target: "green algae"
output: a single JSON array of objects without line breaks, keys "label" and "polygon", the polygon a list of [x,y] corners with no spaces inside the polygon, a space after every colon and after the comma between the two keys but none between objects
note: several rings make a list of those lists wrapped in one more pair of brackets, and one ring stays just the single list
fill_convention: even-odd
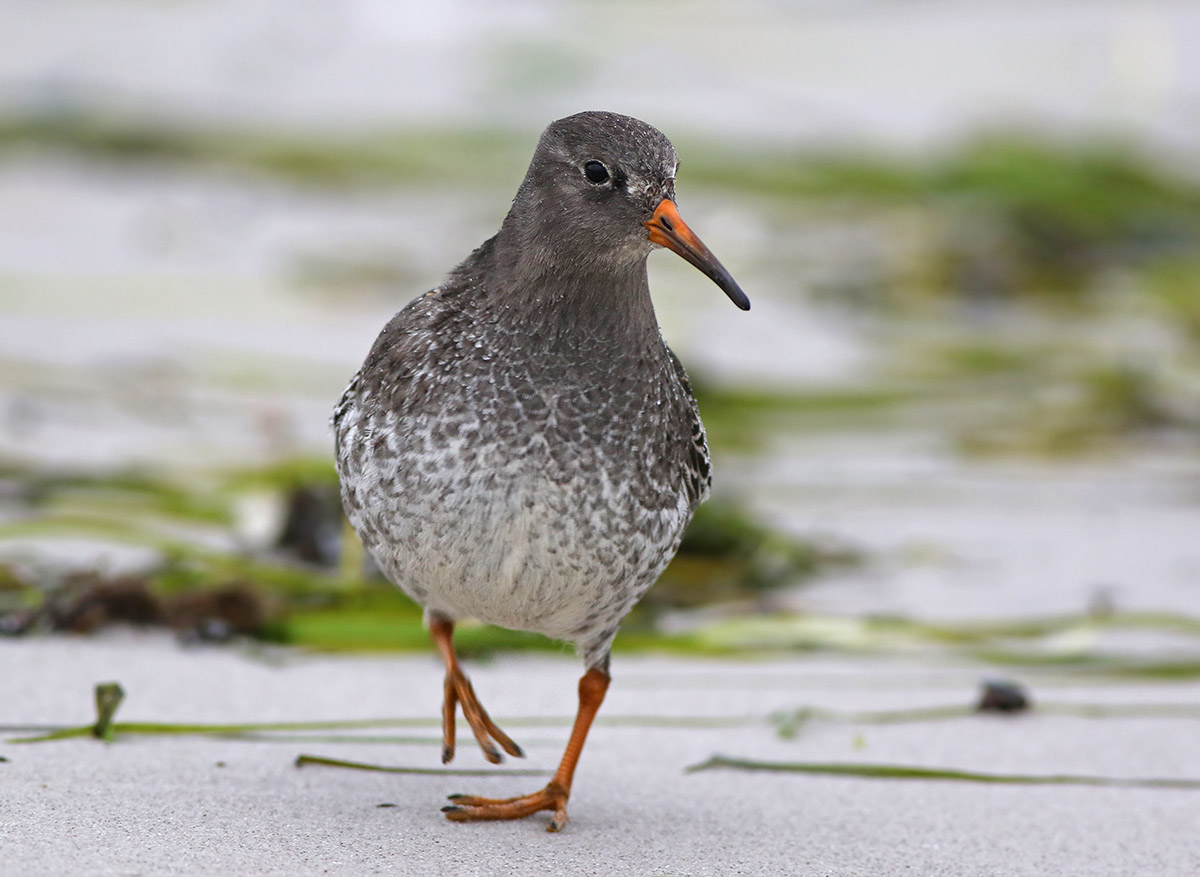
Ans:
[{"label": "green algae", "polygon": [[509,776],[531,776],[536,777],[552,775],[553,771],[534,769],[506,769],[484,768],[476,769],[388,766],[313,755],[301,754],[295,759],[295,767],[322,766],[373,772],[416,775],[444,776],[486,776],[490,777]]},{"label": "green algae", "polygon": [[495,184],[497,179],[509,179],[514,189],[519,180],[514,171],[527,159],[528,139],[493,131],[373,130],[337,136],[291,134],[269,130],[199,128],[112,114],[42,113],[0,119],[0,150],[9,152],[50,148],[114,162],[136,163],[157,162],[208,170],[223,168],[250,172],[309,186],[333,187],[472,182],[478,185]]},{"label": "green algae", "polygon": [[1176,778],[1113,777],[1075,774],[1025,774],[984,772],[958,769],[886,764],[823,762],[772,762],[716,755],[687,768],[688,773],[719,769],[758,772],[787,773],[890,780],[971,782],[984,784],[1078,786],[1191,790],[1200,790],[1200,779]]}]

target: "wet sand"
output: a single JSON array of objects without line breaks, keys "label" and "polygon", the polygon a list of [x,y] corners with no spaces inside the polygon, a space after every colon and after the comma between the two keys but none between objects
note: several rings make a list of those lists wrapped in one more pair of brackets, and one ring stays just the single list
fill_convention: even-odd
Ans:
[{"label": "wet sand", "polygon": [[[544,815],[512,823],[450,825],[438,812],[447,794],[461,791],[501,796],[533,790],[541,778],[501,776],[512,764],[489,769],[470,739],[462,739],[454,767],[490,770],[496,777],[385,774],[293,764],[300,753],[390,765],[439,769],[436,717],[442,677],[434,657],[316,657],[287,652],[250,656],[234,648],[184,649],[161,635],[112,634],[93,639],[40,639],[0,642],[0,694],[6,724],[75,725],[92,722],[92,687],[97,682],[119,679],[128,694],[117,721],[234,722],[427,718],[426,727],[362,731],[363,742],[333,742],[320,736],[262,741],[183,736],[126,736],[109,745],[89,738],[34,744],[0,743],[4,792],[0,860],[11,874],[346,874],[1045,875],[1192,874],[1200,866],[1199,791],[873,779],[717,770],[685,772],[715,754],[775,761],[886,763],[1010,773],[1200,778],[1195,719],[1090,719],[1035,715],[876,725],[814,720],[793,739],[781,739],[766,716],[801,706],[865,710],[969,702],[986,667],[920,659],[795,658],[745,661],[616,656],[612,690],[580,763],[565,832],[546,834]],[[470,668],[480,696],[529,753],[521,767],[552,771],[565,740],[579,666],[566,657],[507,657]],[[1197,702],[1200,684],[1080,685],[1045,677],[1034,696],[1057,702]],[[650,723],[685,717],[731,720],[656,727]],[[414,742],[373,742],[380,735],[424,738]]]}]

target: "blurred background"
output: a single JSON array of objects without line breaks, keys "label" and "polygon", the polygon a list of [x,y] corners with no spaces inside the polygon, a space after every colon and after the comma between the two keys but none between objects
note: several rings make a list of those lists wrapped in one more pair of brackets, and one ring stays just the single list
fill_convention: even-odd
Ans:
[{"label": "blurred background", "polygon": [[[618,3],[145,0],[0,2],[0,630],[9,635],[98,630],[113,622],[171,626],[189,640],[250,636],[320,648],[427,648],[418,610],[373,576],[340,520],[327,416],[388,316],[429,287],[498,227],[544,125],[583,108],[630,113],[664,130],[681,153],[680,211],[748,291],[755,309],[742,315],[698,272],[666,254],[651,257],[651,281],[665,335],[694,376],[715,457],[716,493],[690,531],[684,552],[628,624],[617,646],[711,653],[772,648],[872,651],[949,648],[1019,661],[1177,660],[1173,667],[1200,674],[1200,38],[1195,2],[937,2],[777,0]],[[470,627],[462,649],[563,648],[536,638]]]}]

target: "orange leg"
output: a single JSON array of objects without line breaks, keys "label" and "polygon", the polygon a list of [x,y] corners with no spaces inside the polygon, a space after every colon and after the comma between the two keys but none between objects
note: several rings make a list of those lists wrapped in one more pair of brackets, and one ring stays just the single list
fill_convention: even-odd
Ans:
[{"label": "orange leg", "polygon": [[447,669],[444,686],[443,719],[443,742],[442,763],[448,763],[454,758],[456,737],[455,727],[457,706],[461,704],[463,713],[488,761],[498,764],[503,759],[495,744],[514,757],[523,757],[524,753],[492,720],[480,704],[471,684],[459,666],[452,643],[453,622],[440,616],[432,616],[430,623],[430,632],[444,659]]},{"label": "orange leg", "polygon": [[565,752],[555,775],[543,789],[528,795],[505,799],[493,799],[463,795],[449,796],[454,803],[443,808],[448,819],[455,821],[500,820],[521,818],[543,810],[553,810],[554,814],[547,831],[560,831],[568,822],[566,806],[576,766],[592,722],[603,700],[610,681],[609,675],[603,670],[592,668],[587,671],[579,682],[579,708]]}]

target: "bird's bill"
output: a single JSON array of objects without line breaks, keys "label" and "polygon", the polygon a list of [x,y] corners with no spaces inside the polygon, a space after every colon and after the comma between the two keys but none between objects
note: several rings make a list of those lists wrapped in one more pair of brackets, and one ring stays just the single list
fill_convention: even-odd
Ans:
[{"label": "bird's bill", "polygon": [[750,310],[750,301],[737,283],[707,247],[682,219],[674,202],[668,198],[664,198],[657,207],[649,220],[643,224],[648,228],[650,241],[673,251],[701,271],[722,289],[734,304],[743,310]]}]

